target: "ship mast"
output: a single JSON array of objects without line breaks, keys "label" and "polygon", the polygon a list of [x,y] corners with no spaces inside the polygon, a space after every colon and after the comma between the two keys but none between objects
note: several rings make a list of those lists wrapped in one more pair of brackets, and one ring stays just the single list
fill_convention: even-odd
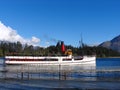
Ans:
[{"label": "ship mast", "polygon": [[82,57],[84,54],[84,45],[82,35],[81,33],[81,40],[79,42],[80,47],[78,48],[81,48],[82,52],[81,50]]}]

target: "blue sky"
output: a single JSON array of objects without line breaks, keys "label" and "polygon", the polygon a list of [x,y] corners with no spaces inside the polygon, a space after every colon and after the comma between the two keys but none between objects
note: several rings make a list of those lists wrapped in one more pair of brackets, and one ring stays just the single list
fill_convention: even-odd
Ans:
[{"label": "blue sky", "polygon": [[66,44],[75,46],[79,46],[79,42],[81,39],[81,33],[83,38],[84,43],[88,44],[89,45],[94,45],[99,44],[104,41],[109,40],[120,34],[120,0],[0,0],[0,20],[4,26],[8,26],[15,30],[17,34],[27,40],[34,36],[35,37],[39,39],[39,46],[56,45],[56,40],[63,40]]}]

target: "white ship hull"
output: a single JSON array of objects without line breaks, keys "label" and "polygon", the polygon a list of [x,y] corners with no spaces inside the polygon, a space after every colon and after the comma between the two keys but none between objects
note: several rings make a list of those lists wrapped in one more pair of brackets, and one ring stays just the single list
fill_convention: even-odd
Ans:
[{"label": "white ship hull", "polygon": [[8,64],[14,65],[21,64],[34,64],[49,65],[86,65],[84,64],[90,65],[88,64],[92,65],[96,65],[96,57],[94,56],[83,56],[82,58],[80,57],[64,56],[54,57],[39,57],[25,56],[8,56],[4,57],[6,58],[5,64],[9,65]]}]

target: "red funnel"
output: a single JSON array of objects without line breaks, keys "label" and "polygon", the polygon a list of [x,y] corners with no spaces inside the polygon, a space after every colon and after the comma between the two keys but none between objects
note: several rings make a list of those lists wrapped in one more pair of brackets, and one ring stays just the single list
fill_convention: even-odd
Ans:
[{"label": "red funnel", "polygon": [[65,48],[63,40],[61,43],[61,49],[62,53],[65,53]]}]

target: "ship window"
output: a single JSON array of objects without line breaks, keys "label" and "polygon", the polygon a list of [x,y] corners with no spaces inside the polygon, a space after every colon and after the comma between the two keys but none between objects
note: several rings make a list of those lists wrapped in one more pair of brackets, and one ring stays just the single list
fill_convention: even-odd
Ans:
[{"label": "ship window", "polygon": [[49,59],[46,58],[44,59],[39,59],[39,61],[58,61],[58,59],[51,59],[47,58]]},{"label": "ship window", "polygon": [[64,61],[71,61],[73,59],[69,58],[65,58],[65,59],[62,60]]},{"label": "ship window", "polygon": [[83,57],[81,56],[77,56],[79,57],[74,57],[74,60],[83,60]]}]

